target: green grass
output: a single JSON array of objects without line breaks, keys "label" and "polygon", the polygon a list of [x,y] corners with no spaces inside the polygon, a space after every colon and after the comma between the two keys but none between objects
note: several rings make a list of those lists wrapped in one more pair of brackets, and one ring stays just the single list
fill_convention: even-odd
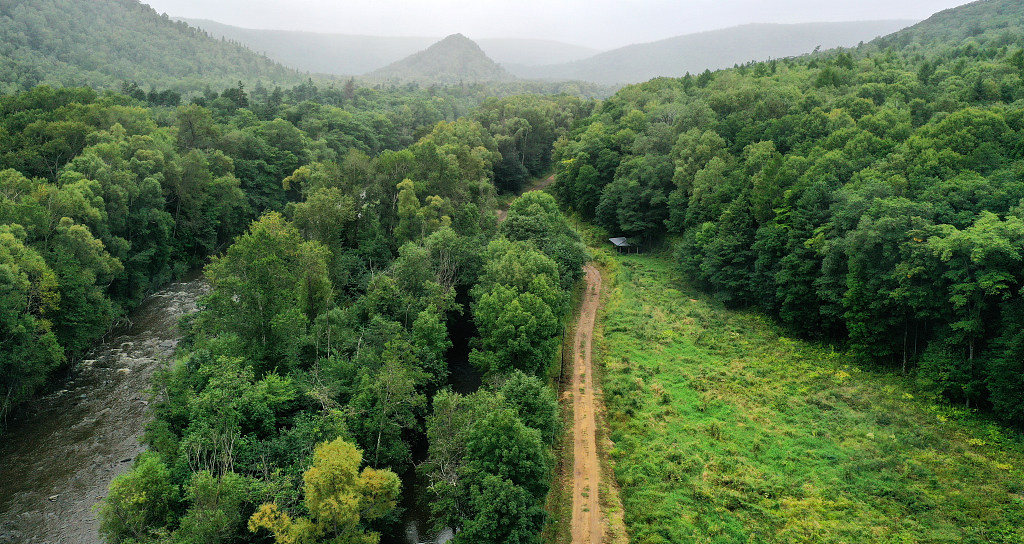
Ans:
[{"label": "green grass", "polygon": [[641,544],[668,542],[742,543],[797,542],[817,543],[1024,542],[1024,446],[1019,436],[970,412],[934,403],[917,395],[909,381],[893,373],[864,371],[842,352],[785,337],[765,316],[727,310],[683,284],[670,260],[660,256],[619,256],[607,263],[610,293],[602,315],[603,336],[598,337],[613,459],[632,541]]}]

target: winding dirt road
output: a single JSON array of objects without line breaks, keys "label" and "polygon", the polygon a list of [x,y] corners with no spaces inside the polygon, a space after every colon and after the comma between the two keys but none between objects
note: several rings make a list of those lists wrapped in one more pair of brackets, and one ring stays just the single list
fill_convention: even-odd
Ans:
[{"label": "winding dirt road", "polygon": [[[556,178],[555,174],[551,174],[548,178],[538,181],[529,187],[522,190],[519,194],[521,197],[521,195],[531,191],[542,191],[552,184],[553,184]],[[507,217],[508,209],[506,208],[501,208],[497,210],[498,222],[500,224],[504,222]]]},{"label": "winding dirt road", "polygon": [[585,268],[586,278],[586,288],[574,340],[573,401],[574,425],[573,433],[574,451],[572,516],[572,544],[599,544],[603,541],[604,531],[599,498],[599,486],[601,473],[596,442],[596,410],[592,358],[592,340],[602,283],[601,274],[594,266],[588,264]]}]

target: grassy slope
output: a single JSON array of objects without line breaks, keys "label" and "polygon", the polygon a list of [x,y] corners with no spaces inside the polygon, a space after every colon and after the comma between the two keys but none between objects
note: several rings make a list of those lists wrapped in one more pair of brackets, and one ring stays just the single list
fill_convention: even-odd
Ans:
[{"label": "grassy slope", "polygon": [[844,354],[784,337],[760,315],[727,311],[685,286],[666,257],[633,256],[615,258],[607,269],[615,280],[602,317],[604,338],[598,349],[605,370],[604,385],[617,477],[621,485],[627,524],[635,542],[1024,542],[1024,446],[1020,438],[976,416],[918,398],[901,377],[858,369]]}]

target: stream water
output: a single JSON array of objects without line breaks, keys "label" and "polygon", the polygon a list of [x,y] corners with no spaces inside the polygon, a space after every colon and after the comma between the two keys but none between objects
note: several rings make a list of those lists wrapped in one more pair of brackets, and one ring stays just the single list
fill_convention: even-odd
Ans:
[{"label": "stream water", "polygon": [[[139,440],[150,417],[146,401],[153,373],[172,355],[178,341],[177,320],[196,309],[196,300],[207,288],[198,273],[184,281],[168,285],[145,300],[129,317],[127,324],[111,334],[74,367],[63,384],[49,394],[32,401],[19,412],[0,439],[0,544],[99,544],[98,524],[93,506],[104,496],[113,478],[129,469],[135,457],[144,450]],[[403,476],[402,529],[383,537],[383,544],[444,544],[454,536],[449,529],[435,535],[430,529],[429,496],[424,482],[416,480],[414,470]],[[480,375],[468,362],[468,341],[475,333],[471,322],[456,319],[452,339],[449,385],[456,391],[467,395],[480,386]],[[416,445],[418,462],[426,456],[426,444]]]},{"label": "stream water", "polygon": [[138,441],[149,418],[146,400],[152,374],[173,352],[178,340],[177,323],[180,316],[195,310],[197,298],[204,292],[205,284],[197,274],[182,282],[170,284],[148,298],[129,317],[127,324],[109,335],[107,340],[93,349],[73,370],[58,390],[35,400],[21,410],[0,439],[0,544],[92,544],[100,542],[93,505],[104,496],[112,479],[130,468],[132,460],[144,449]]},{"label": "stream water", "polygon": [[[432,530],[433,521],[430,514],[429,501],[431,497],[425,479],[417,475],[415,470],[410,470],[402,476],[403,486],[402,499],[399,506],[403,509],[402,522],[402,531],[391,534],[382,534],[381,544],[445,544],[454,537],[454,533],[448,528],[438,533]],[[477,330],[472,321],[461,314],[453,312],[448,315],[449,331],[452,346],[446,355],[448,361],[449,373],[447,386],[457,393],[468,395],[480,388],[482,376],[480,372],[469,363],[470,339],[477,336]],[[413,445],[414,462],[419,463],[427,458],[427,444],[425,440]],[[460,292],[456,301],[466,308],[470,307],[468,293]]]}]

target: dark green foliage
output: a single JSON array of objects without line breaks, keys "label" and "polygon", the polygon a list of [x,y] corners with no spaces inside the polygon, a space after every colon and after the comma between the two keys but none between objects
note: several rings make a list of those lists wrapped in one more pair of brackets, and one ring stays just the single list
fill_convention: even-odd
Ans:
[{"label": "dark green foliage", "polygon": [[544,443],[549,445],[554,441],[559,424],[556,400],[552,389],[535,376],[529,376],[521,372],[514,372],[508,376],[498,389],[508,403],[515,408],[520,418],[528,427],[538,430]]},{"label": "dark green foliage", "polygon": [[566,291],[560,290],[557,264],[535,248],[532,242],[511,242],[505,239],[498,239],[486,247],[484,268],[477,285],[472,291],[474,320],[481,335],[470,356],[470,361],[482,371],[494,373],[504,373],[516,370],[535,375],[541,373],[557,351],[560,319],[568,299]]},{"label": "dark green foliage", "polygon": [[[319,88],[312,81],[285,91],[235,82],[221,93],[210,90],[193,102],[170,111],[171,102],[147,109],[134,100],[156,104],[162,91],[145,94],[136,83],[121,86],[129,97],[80,88],[41,87],[0,98],[0,179],[0,220],[30,252],[17,250],[20,271],[12,271],[13,292],[24,293],[22,279],[28,273],[30,284],[47,274],[28,271],[31,251],[41,256],[56,282],[42,289],[53,296],[8,306],[17,317],[19,343],[20,356],[4,356],[3,414],[42,385],[59,363],[73,362],[126,311],[167,280],[204,264],[209,256],[224,250],[258,211],[284,210],[303,236],[328,248],[325,260],[334,295],[348,302],[363,293],[374,270],[387,269],[399,245],[392,236],[400,218],[393,204],[399,182],[412,176],[415,195],[425,205],[414,210],[422,223],[415,239],[430,238],[431,266],[442,289],[412,285],[407,300],[435,300],[435,312],[419,324],[420,355],[434,385],[443,383],[447,370],[439,360],[446,344],[438,334],[437,311],[446,312],[455,288],[468,289],[479,272],[479,236],[493,233],[491,165],[499,159],[491,135],[475,122],[444,123],[488,95],[482,88],[392,90]],[[271,327],[290,340],[284,344],[268,340],[259,360],[267,369],[281,364],[286,353],[311,362],[319,338],[291,334],[314,324],[321,315],[308,295],[303,308],[305,324],[281,314]],[[400,318],[408,329],[425,308],[417,302],[406,306]],[[426,132],[431,136],[408,152],[380,152],[409,145]],[[578,101],[565,99],[566,108],[577,108]]]},{"label": "dark green foliage", "polygon": [[[204,32],[162,16],[149,6],[134,0],[95,0],[87,4],[68,0],[8,0],[0,8],[0,37],[2,62],[0,66],[0,92],[26,90],[40,84],[64,86],[85,85],[101,88],[118,88],[126,80],[192,91],[211,85],[230,85],[240,80],[282,84],[302,82],[303,76],[237,44],[214,39]],[[167,105],[176,105],[172,95],[147,97]],[[143,91],[129,84],[126,95]]]},{"label": "dark green foliage", "polygon": [[0,345],[0,394],[4,395],[0,407],[0,422],[21,401],[33,393],[54,368],[63,361],[63,353],[48,318],[57,308],[59,303],[58,278],[39,254],[23,243],[24,233],[17,228],[0,225],[0,331],[5,339]]},{"label": "dark green foliage", "polygon": [[513,287],[499,285],[480,296],[473,309],[475,321],[481,335],[479,347],[471,353],[470,360],[480,371],[501,373],[516,370],[536,374],[543,370],[546,363],[556,352],[558,345],[558,317],[544,299],[531,292],[517,292]]},{"label": "dark green foliage", "polygon": [[[184,323],[179,355],[154,379],[153,420],[144,437],[150,451],[130,473],[118,479],[100,510],[103,533],[113,542],[239,542],[254,539],[245,523],[261,504],[271,504],[296,520],[308,517],[309,497],[300,484],[317,444],[343,438],[357,443],[367,464],[404,473],[413,466],[413,444],[422,439],[430,399],[448,382],[449,327],[482,317],[455,303],[480,284],[512,289],[527,310],[515,314],[529,372],[540,372],[555,352],[567,295],[586,254],[550,198],[512,211],[545,246],[503,241],[505,251],[485,251],[497,232],[495,169],[508,157],[536,176],[549,167],[552,143],[594,104],[568,97],[515,99],[475,120],[464,117],[488,97],[512,92],[480,86],[376,88],[320,86],[311,79],[288,90],[253,84],[245,50],[226,56],[206,66],[216,72],[225,58],[236,65],[198,87],[197,80],[176,80],[177,57],[165,55],[164,75],[149,74],[145,59],[151,45],[163,42],[167,28],[198,40],[197,56],[203,60],[209,40],[185,27],[154,18],[151,39],[135,49],[143,64],[132,74],[120,75],[117,35],[91,49],[110,66],[84,79],[98,86],[120,85],[122,95],[88,89],[40,87],[0,98],[0,328],[0,419],[39,390],[61,364],[78,360],[118,319],[162,284],[204,264],[211,291]],[[487,392],[505,419],[493,423],[514,442],[487,445],[478,435],[460,494],[478,530],[525,542],[537,538],[554,428],[554,395],[541,381],[518,374],[506,385],[509,399]],[[495,370],[513,368],[520,345],[489,338]],[[114,5],[125,18],[156,15],[132,1],[103,0],[94,13]],[[33,44],[34,52],[66,48],[87,16],[56,39]],[[14,2],[19,16],[66,6],[55,0],[36,5]],[[48,71],[58,81],[77,81],[75,62]],[[28,55],[7,68],[20,69],[48,61]],[[112,17],[93,26],[102,30],[122,19]],[[506,264],[519,269],[511,278],[499,269]],[[531,124],[505,123],[505,114]],[[353,535],[369,529],[357,520]]]},{"label": "dark green foliage", "polygon": [[506,409],[493,412],[476,423],[466,437],[466,449],[468,461],[465,472],[467,478],[478,483],[484,479],[484,474],[492,474],[511,481],[514,485],[522,487],[532,494],[535,499],[541,499],[545,495],[548,484],[547,479],[547,471],[548,457],[538,430],[527,427],[519,418],[515,411]]},{"label": "dark green foliage", "polygon": [[440,526],[446,525],[458,530],[456,539],[461,542],[535,542],[545,519],[542,503],[549,487],[550,454],[544,441],[553,436],[557,416],[557,406],[553,390],[536,378],[515,372],[503,380],[496,393],[484,390],[465,396],[443,391],[434,398],[432,415],[427,418],[427,435],[429,439],[429,456],[424,468],[430,478],[430,490],[436,499],[430,507]]},{"label": "dark green foliage", "polygon": [[101,504],[98,510],[100,521],[99,531],[112,543],[148,541],[157,535],[155,529],[172,520],[172,508],[180,493],[179,488],[171,482],[171,476],[168,469],[155,454],[145,453],[140,455],[131,471],[118,477],[112,482],[107,500]]},{"label": "dark green foliage", "polygon": [[551,149],[556,140],[567,135],[568,131],[577,120],[588,115],[592,109],[593,102],[586,102],[571,96],[548,97],[531,95],[523,95],[502,99],[488,99],[472,115],[494,135],[497,147],[502,156],[501,162],[495,165],[495,184],[500,192],[518,193],[529,178],[547,174],[551,168]]},{"label": "dark green foliage", "polygon": [[848,344],[862,359],[920,373],[920,383],[952,401],[990,409],[1019,426],[1022,421],[1009,400],[1024,401],[1024,392],[1013,376],[1014,339],[1003,312],[1021,298],[1024,234],[1021,230],[1021,185],[1022,77],[1019,52],[1024,46],[1024,15],[1018,2],[989,0],[942,13],[914,27],[863,46],[675,80],[661,79],[621,90],[556,146],[557,194],[570,207],[614,234],[658,241],[666,232],[678,236],[677,257],[688,276],[731,306],[760,306],[803,335]]},{"label": "dark green foliage", "polygon": [[237,535],[243,532],[245,523],[244,513],[253,507],[249,503],[254,483],[249,479],[234,473],[227,473],[218,478],[205,470],[193,474],[191,480],[184,489],[184,497],[191,505],[180,521],[180,528],[176,534],[183,542],[228,543],[237,541]]},{"label": "dark green foliage", "polygon": [[1017,299],[1003,304],[1001,311],[1001,335],[993,341],[993,355],[988,359],[985,371],[986,383],[995,411],[1014,421],[1024,420],[1024,404],[1020,400],[1021,391],[1024,390],[1024,314],[1021,300]]},{"label": "dark green foliage", "polygon": [[213,291],[203,303],[206,310],[199,319],[199,326],[224,342],[237,342],[240,353],[249,356],[259,373],[274,370],[287,370],[296,364],[300,352],[310,341],[306,336],[309,324],[330,307],[332,291],[327,272],[328,249],[318,242],[304,242],[297,228],[285,222],[281,214],[269,213],[253,224],[248,233],[238,238],[223,257],[215,258],[205,270]]},{"label": "dark green foliage", "polygon": [[555,199],[546,193],[535,191],[525,194],[510,205],[505,222],[501,225],[501,233],[511,241],[519,241],[531,243],[557,264],[560,284],[563,290],[568,291],[582,278],[584,264],[589,258],[578,233],[573,230],[567,219],[558,208]]},{"label": "dark green foliage", "polygon": [[543,526],[546,516],[544,509],[526,490],[509,480],[489,473],[479,482],[472,486],[470,504],[475,516],[467,521],[463,529],[452,541],[456,543],[531,544],[540,542],[539,534]]},{"label": "dark green foliage", "polygon": [[[358,444],[366,464],[406,472],[413,464],[413,444],[422,437],[429,399],[447,384],[451,321],[489,318],[475,306],[473,315],[455,301],[467,293],[505,290],[522,299],[513,338],[489,333],[485,341],[495,371],[522,366],[539,373],[555,352],[566,300],[559,269],[574,279],[586,254],[549,197],[530,196],[509,214],[546,245],[541,252],[530,242],[491,241],[498,232],[493,166],[502,159],[489,128],[469,119],[444,121],[468,95],[425,101],[426,93],[359,89],[337,96],[310,83],[287,91],[251,90],[240,83],[176,109],[139,107],[140,89],[124,86],[133,98],[84,90],[40,88],[0,99],[3,112],[0,183],[0,327],[9,341],[0,343],[1,417],[39,389],[60,363],[80,357],[120,316],[166,280],[204,263],[211,292],[200,301],[200,311],[183,322],[184,338],[178,358],[154,378],[154,419],[144,436],[150,451],[131,473],[119,479],[100,510],[104,535],[112,541],[238,542],[251,537],[245,523],[262,503],[299,520],[308,498],[300,483],[316,445],[342,437]],[[461,528],[467,514],[481,531],[500,527],[509,537],[528,541],[538,533],[555,421],[554,394],[538,380],[518,373],[506,383],[508,397],[486,392],[503,419],[487,422],[513,442],[485,443],[490,430],[466,428],[459,449],[473,443],[471,459],[458,456],[465,483],[454,497],[474,510],[455,510],[451,522]],[[497,511],[487,502],[496,496],[511,501]],[[479,483],[493,474],[504,482],[493,488]],[[566,109],[588,107],[568,99]],[[387,151],[408,141],[409,149]],[[412,105],[425,110],[408,117]]]}]

